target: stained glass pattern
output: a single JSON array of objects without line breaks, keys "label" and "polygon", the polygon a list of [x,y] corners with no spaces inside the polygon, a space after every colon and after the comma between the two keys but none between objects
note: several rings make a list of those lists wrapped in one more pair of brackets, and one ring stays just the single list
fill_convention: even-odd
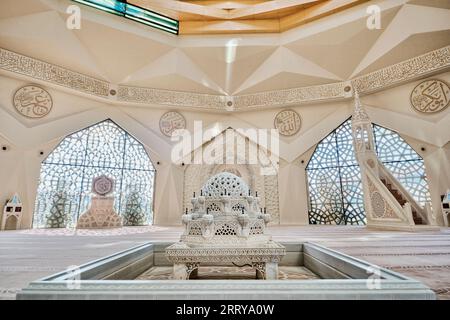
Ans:
[{"label": "stained glass pattern", "polygon": [[[306,169],[308,178],[309,198],[309,220],[311,224],[362,225],[366,223],[360,172],[355,156],[352,141],[351,120],[349,119],[318,144],[314,153]],[[378,157],[389,170],[421,205],[430,201],[430,196],[423,159],[395,132],[377,125],[373,125],[375,143]]]},{"label": "stained glass pattern", "polygon": [[126,200],[132,193],[139,194],[140,205],[145,215],[145,224],[152,223],[153,190],[155,170],[143,146],[129,134],[109,119],[100,123],[67,136],[43,162],[41,166],[40,181],[37,193],[33,226],[38,229],[46,226],[46,218],[51,208],[55,194],[63,192],[66,196],[65,210],[67,211],[68,221],[66,227],[74,227],[79,217],[88,207],[90,203],[92,184],[93,178],[103,174],[110,176],[115,179],[115,210],[123,216],[126,208]]}]

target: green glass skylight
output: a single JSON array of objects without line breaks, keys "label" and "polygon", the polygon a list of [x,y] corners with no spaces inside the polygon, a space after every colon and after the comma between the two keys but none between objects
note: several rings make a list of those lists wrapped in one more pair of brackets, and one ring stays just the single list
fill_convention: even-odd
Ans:
[{"label": "green glass skylight", "polygon": [[178,34],[179,26],[179,22],[176,20],[157,13],[128,3],[124,0],[73,0],[73,1],[104,11],[121,16],[158,29],[174,34]]}]

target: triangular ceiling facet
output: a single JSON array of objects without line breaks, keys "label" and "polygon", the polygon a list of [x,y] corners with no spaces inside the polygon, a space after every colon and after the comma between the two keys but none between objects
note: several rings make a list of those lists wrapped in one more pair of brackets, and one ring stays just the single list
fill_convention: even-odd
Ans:
[{"label": "triangular ceiling facet", "polygon": [[51,10],[50,8],[42,3],[38,0],[1,0],[0,19],[4,19],[14,17],[24,16],[33,14],[40,13]]},{"label": "triangular ceiling facet", "polygon": [[81,29],[73,31],[76,35],[89,51],[99,66],[107,75],[111,82],[115,83],[119,83],[130,74],[146,65],[171,49],[171,47],[161,43],[129,33],[110,28],[99,24],[86,21],[83,21]]},{"label": "triangular ceiling facet", "polygon": [[352,74],[352,76],[359,74],[377,60],[381,58],[395,47],[407,39],[412,35],[422,33],[446,30],[450,29],[450,10],[438,8],[413,5],[404,5],[397,14],[393,20],[388,26]]},{"label": "triangular ceiling facet", "polygon": [[216,84],[201,70],[191,60],[184,52],[179,49],[173,49],[164,55],[156,59],[152,62],[131,75],[125,78],[122,82],[129,85],[142,86],[165,89],[180,90],[179,88],[190,88],[185,91],[191,91],[199,93],[224,94],[223,90]]},{"label": "triangular ceiling facet", "polygon": [[400,7],[396,7],[383,12],[381,17],[382,25],[382,29],[368,30],[366,24],[367,18],[357,20],[338,27],[325,33],[320,33],[294,42],[287,45],[288,48],[332,72],[344,79],[348,79],[353,71],[388,25],[399,11]]},{"label": "triangular ceiling facet", "polygon": [[[315,81],[317,85],[318,83],[322,84],[339,81],[341,80],[339,77],[331,73],[310,61],[298,55],[286,48],[280,47],[266,60],[255,71],[239,88],[234,94],[241,93],[245,90],[256,86],[260,83],[273,77],[281,73],[288,73],[302,75],[315,78],[321,78],[323,81]],[[291,87],[295,87],[297,85],[286,83]]]},{"label": "triangular ceiling facet", "polygon": [[276,48],[275,46],[239,46],[238,41],[234,42],[232,38],[225,47],[186,47],[182,49],[192,61],[211,77],[211,79],[221,87],[226,94],[230,94],[264,61],[265,61]]},{"label": "triangular ceiling facet", "polygon": [[65,20],[56,11],[46,11],[46,12],[13,18],[0,20],[0,46],[16,52],[76,71],[92,76],[102,78],[103,73],[97,67],[97,66],[86,49],[74,35],[71,31],[67,29]]}]

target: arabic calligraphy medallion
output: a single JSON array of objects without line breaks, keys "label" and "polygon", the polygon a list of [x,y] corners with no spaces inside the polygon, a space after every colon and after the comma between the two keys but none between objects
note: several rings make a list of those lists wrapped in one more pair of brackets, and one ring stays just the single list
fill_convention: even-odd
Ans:
[{"label": "arabic calligraphy medallion", "polygon": [[411,99],[411,104],[415,110],[421,113],[428,113],[426,114],[436,113],[442,111],[448,107],[450,103],[450,89],[448,85],[444,82],[439,80],[428,80],[421,83],[415,87],[411,94],[410,101]]},{"label": "arabic calligraphy medallion", "polygon": [[165,113],[160,119],[160,131],[165,135],[169,137],[171,137],[175,130],[180,129],[185,129],[186,127],[186,122],[183,116],[179,113],[174,111],[172,111]]},{"label": "arabic calligraphy medallion", "polygon": [[33,85],[29,85],[22,87],[15,92],[13,99],[13,104],[17,111],[22,115],[26,117],[35,119],[44,117],[51,111],[53,104],[52,99],[49,93],[41,87]]},{"label": "arabic calligraphy medallion", "polygon": [[110,178],[105,175],[100,176],[93,179],[93,192],[97,195],[101,196],[105,196],[112,192],[114,189],[114,180]]},{"label": "arabic calligraphy medallion", "polygon": [[295,111],[290,109],[286,109],[278,113],[275,118],[274,123],[275,128],[278,129],[279,133],[284,136],[292,136],[298,133],[301,127],[301,118],[299,114]]}]

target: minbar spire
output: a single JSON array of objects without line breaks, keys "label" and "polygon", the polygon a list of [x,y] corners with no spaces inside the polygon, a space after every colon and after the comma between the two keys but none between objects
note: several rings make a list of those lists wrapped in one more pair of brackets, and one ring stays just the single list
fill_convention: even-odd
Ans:
[{"label": "minbar spire", "polygon": [[363,161],[364,162],[369,159],[373,159],[370,163],[375,163],[376,158],[374,141],[373,134],[372,123],[361,102],[357,91],[355,89],[354,94],[354,112],[352,116],[352,132],[354,148],[356,157],[359,162]]},{"label": "minbar spire", "polygon": [[356,121],[357,123],[362,122],[366,122],[370,123],[371,122],[369,117],[366,112],[365,109],[361,103],[358,92],[355,88],[354,95],[354,112],[352,118],[352,126]]}]

